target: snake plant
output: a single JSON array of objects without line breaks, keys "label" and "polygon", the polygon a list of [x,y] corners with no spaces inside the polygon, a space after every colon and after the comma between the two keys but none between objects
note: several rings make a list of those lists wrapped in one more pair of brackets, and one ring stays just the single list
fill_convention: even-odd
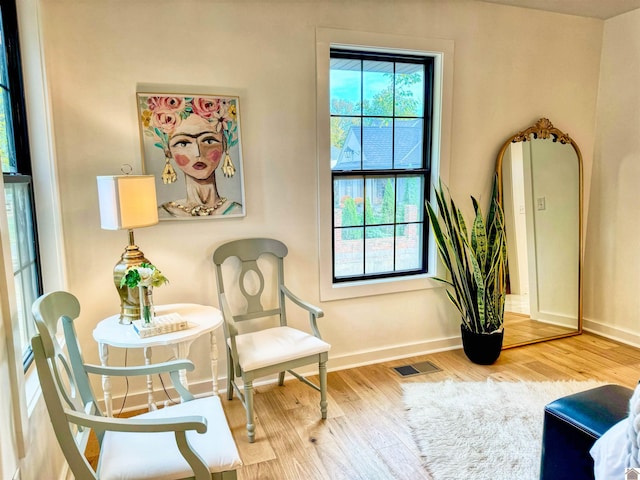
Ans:
[{"label": "snake plant", "polygon": [[471,195],[475,215],[469,235],[462,213],[451,198],[449,190],[444,188],[441,179],[436,190],[436,200],[440,218],[431,204],[427,201],[426,206],[434,234],[439,256],[450,275],[450,279],[435,278],[451,286],[446,292],[449,298],[461,314],[463,327],[475,333],[491,333],[501,329],[503,325],[506,288],[506,239],[503,210],[498,200],[497,177],[494,181],[493,192],[488,214],[485,220],[477,200]]}]

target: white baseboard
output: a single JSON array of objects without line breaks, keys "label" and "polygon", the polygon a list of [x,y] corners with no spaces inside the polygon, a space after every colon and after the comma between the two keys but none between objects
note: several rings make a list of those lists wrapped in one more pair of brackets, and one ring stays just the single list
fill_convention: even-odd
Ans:
[{"label": "white baseboard", "polygon": [[571,316],[546,312],[537,312],[537,314],[531,314],[531,319],[542,322],[552,325],[570,328],[575,328],[576,320],[576,315]]},{"label": "white baseboard", "polygon": [[[328,371],[336,371],[426,354],[461,348],[461,341],[460,336],[393,346],[380,349],[370,349],[338,356],[330,356],[327,367]],[[127,395],[124,411],[136,410],[147,407],[147,390],[139,392],[131,393]],[[196,396],[206,396],[212,394],[212,386],[210,380],[189,383],[189,390]],[[167,394],[160,387],[159,382],[155,378],[154,383],[154,399],[158,405],[168,400]],[[277,382],[277,376],[273,376],[254,383],[255,386],[273,383]],[[123,396],[113,396],[114,413],[118,413]],[[226,392],[226,376],[218,379],[219,394]],[[308,370],[296,370],[302,375],[312,375],[318,372],[310,365]],[[175,400],[179,398],[174,389],[167,387],[167,392],[171,399]],[[102,403],[101,408],[105,407]]]},{"label": "white baseboard", "polygon": [[436,340],[417,342],[413,343],[393,346],[380,349],[373,349],[356,352],[340,356],[330,356],[328,367],[328,371],[336,371],[405,358],[415,356],[429,354],[459,348],[462,346],[460,336]]},{"label": "white baseboard", "polygon": [[626,344],[639,348],[640,348],[640,334],[636,332],[609,326],[589,319],[583,318],[583,330]]}]

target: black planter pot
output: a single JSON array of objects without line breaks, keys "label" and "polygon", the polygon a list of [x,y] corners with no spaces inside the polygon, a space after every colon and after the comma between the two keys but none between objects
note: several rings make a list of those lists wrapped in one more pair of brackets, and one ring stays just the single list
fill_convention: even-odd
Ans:
[{"label": "black planter pot", "polygon": [[464,352],[469,359],[474,363],[482,365],[489,365],[494,363],[500,355],[502,347],[504,335],[504,329],[497,332],[489,333],[476,333],[466,329],[462,324],[461,327],[461,333]]}]

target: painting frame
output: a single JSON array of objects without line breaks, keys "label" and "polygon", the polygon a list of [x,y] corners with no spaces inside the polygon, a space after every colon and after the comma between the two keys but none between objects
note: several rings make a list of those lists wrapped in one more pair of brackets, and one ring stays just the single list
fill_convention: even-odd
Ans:
[{"label": "painting frame", "polygon": [[181,221],[241,217],[246,216],[244,178],[240,114],[240,99],[239,95],[204,93],[168,93],[152,91],[136,91],[137,114],[143,174],[155,175],[159,220],[177,220]]}]

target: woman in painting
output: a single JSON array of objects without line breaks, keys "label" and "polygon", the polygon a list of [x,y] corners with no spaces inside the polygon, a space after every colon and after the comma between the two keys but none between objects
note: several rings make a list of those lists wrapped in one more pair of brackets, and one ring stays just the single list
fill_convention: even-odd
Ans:
[{"label": "woman in painting", "polygon": [[236,214],[242,213],[242,205],[221,195],[217,186],[215,172],[222,161],[223,176],[232,177],[236,172],[229,153],[229,148],[237,143],[236,105],[234,100],[221,97],[197,97],[161,96],[140,96],[141,117],[144,134],[154,137],[156,147],[162,148],[165,159],[165,165],[162,174],[163,183],[170,184],[178,181],[172,162],[184,173],[186,192],[185,198],[162,203],[161,208],[173,217],[197,217]]}]

